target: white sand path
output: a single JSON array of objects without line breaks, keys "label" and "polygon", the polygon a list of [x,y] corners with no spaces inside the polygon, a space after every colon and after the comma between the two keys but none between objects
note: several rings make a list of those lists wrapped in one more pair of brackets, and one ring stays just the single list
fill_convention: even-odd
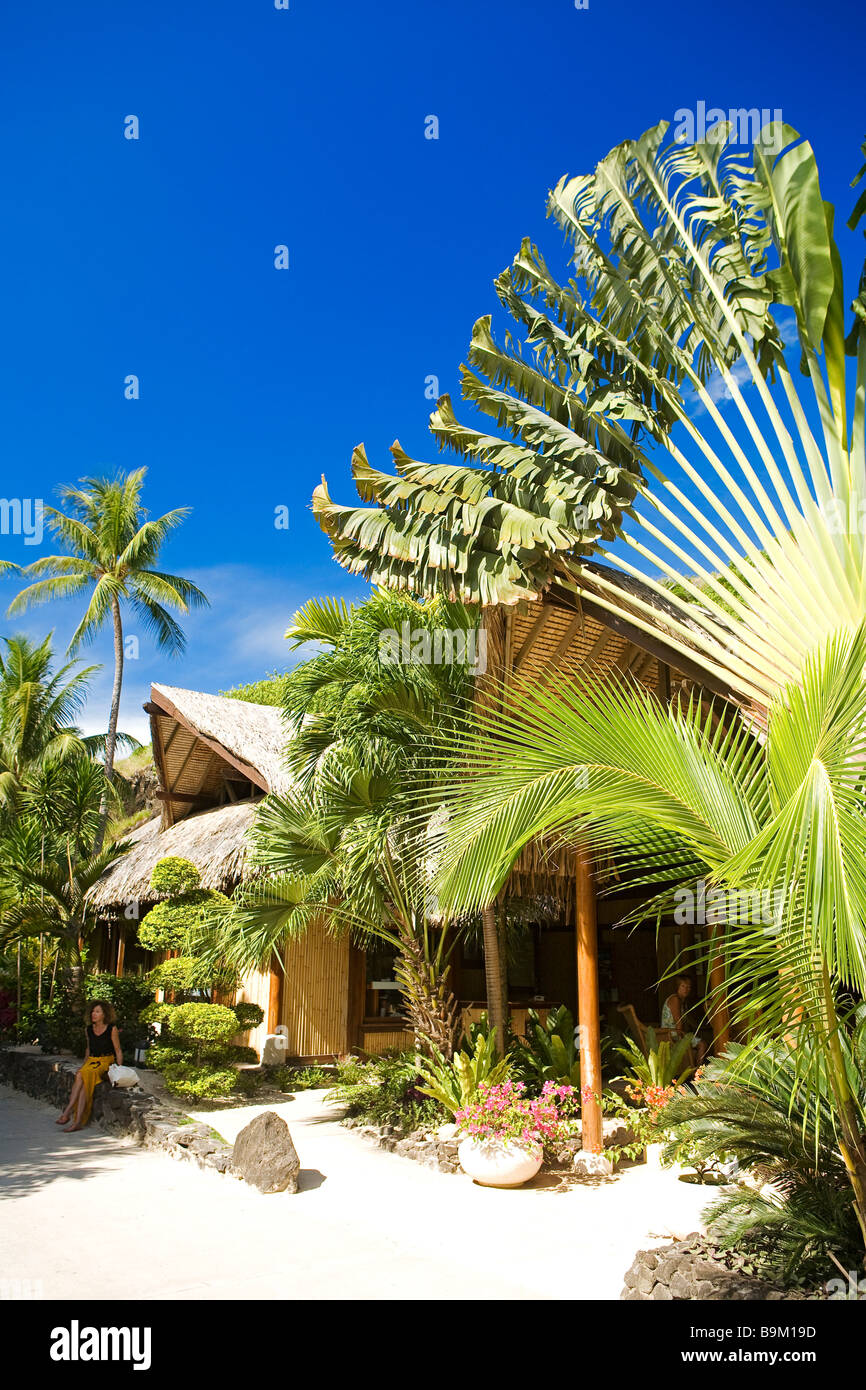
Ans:
[{"label": "white sand path", "polygon": [[544,1177],[523,1190],[481,1189],[464,1176],[445,1175],[384,1151],[338,1123],[320,1091],[303,1092],[282,1104],[195,1114],[230,1140],[263,1108],[273,1108],[288,1121],[302,1166],[299,1194],[262,1196],[242,1183],[111,1137],[95,1126],[70,1136],[54,1127],[54,1111],[16,1091],[0,1086],[0,1280],[13,1298],[18,1281],[39,1281],[44,1298],[99,1297],[108,1291],[115,1296],[148,1299],[470,1299],[616,1299],[636,1249],[693,1231],[712,1190],[679,1181],[676,1174],[635,1167],[602,1184],[559,1187]]}]

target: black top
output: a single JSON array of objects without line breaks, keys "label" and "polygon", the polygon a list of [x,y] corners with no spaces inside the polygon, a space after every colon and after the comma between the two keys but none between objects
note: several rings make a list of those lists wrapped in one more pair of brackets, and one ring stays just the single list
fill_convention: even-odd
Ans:
[{"label": "black top", "polygon": [[114,1025],[109,1025],[101,1036],[97,1036],[91,1024],[86,1029],[90,1053],[91,1057],[110,1056],[115,1056],[115,1051],[111,1036]]}]

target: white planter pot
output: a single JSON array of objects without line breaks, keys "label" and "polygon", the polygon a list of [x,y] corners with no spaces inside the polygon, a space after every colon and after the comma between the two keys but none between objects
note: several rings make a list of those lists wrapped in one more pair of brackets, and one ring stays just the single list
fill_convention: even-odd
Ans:
[{"label": "white planter pot", "polygon": [[646,1144],[646,1163],[648,1167],[657,1170],[661,1170],[664,1166],[662,1162],[662,1155],[665,1145],[661,1143]]},{"label": "white planter pot", "polygon": [[466,1137],[459,1145],[458,1156],[462,1169],[480,1185],[504,1188],[519,1187],[533,1178],[540,1169],[543,1156],[542,1144],[526,1144],[516,1141],[506,1144],[498,1139],[478,1140]]}]

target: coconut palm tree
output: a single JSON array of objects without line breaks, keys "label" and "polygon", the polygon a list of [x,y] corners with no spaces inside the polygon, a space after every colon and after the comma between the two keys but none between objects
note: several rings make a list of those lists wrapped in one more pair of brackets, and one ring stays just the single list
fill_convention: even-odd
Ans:
[{"label": "coconut palm tree", "polygon": [[6,817],[19,809],[26,788],[40,767],[62,761],[64,757],[84,751],[89,746],[73,723],[85,701],[90,682],[98,667],[79,668],[79,662],[69,662],[53,672],[50,634],[38,646],[22,635],[3,639],[6,651],[0,651],[0,815]]},{"label": "coconut palm tree", "polygon": [[[140,500],[146,469],[110,478],[86,478],[77,486],[62,486],[59,496],[69,506],[69,514],[53,508],[44,509],[49,525],[66,548],[66,553],[40,558],[23,571],[37,581],[22,590],[9,607],[9,614],[20,614],[35,604],[89,592],[89,604],[68,645],[70,654],[91,641],[110,618],[114,641],[114,680],[104,755],[105,778],[110,781],[113,769],[124,664],[122,605],[128,605],[161,649],[175,656],[184,650],[185,636],[169,609],[185,612],[207,604],[206,596],[190,581],[155,569],[159,553],[170,533],[189,515],[189,508],[178,508],[156,519],[149,519]],[[94,848],[98,852],[104,837],[109,802],[106,794]]]},{"label": "coconut palm tree", "polygon": [[817,1103],[824,1089],[832,1099],[834,1139],[852,1187],[857,1215],[866,1243],[866,1124],[861,1085],[855,1084],[857,1011],[853,1002],[866,996],[866,805],[863,768],[866,763],[866,622],[853,633],[840,632],[806,662],[800,681],[785,687],[770,707],[766,735],[760,737],[744,719],[693,703],[670,709],[634,681],[584,678],[555,686],[529,681],[508,693],[499,716],[479,712],[462,756],[477,775],[455,779],[439,891],[446,909],[472,911],[496,895],[522,848],[539,835],[555,835],[618,856],[621,880],[653,891],[636,918],[707,900],[713,943],[725,962],[730,1003],[749,1039],[736,1063],[745,1066],[757,1049],[784,1044],[796,1058],[801,1089]]}]

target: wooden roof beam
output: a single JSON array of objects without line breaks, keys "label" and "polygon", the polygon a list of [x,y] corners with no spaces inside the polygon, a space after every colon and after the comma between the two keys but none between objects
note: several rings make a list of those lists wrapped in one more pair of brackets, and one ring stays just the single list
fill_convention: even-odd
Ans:
[{"label": "wooden roof beam", "polygon": [[152,686],[151,693],[152,697],[151,704],[145,707],[150,713],[151,705],[160,713],[169,715],[185,728],[201,743],[217,755],[219,759],[243,774],[253,784],[264,792],[268,794],[269,788],[263,775],[259,770],[232,754],[217,740],[207,736],[198,730],[189,722],[166,696],[155,691]]},{"label": "wooden roof beam", "polygon": [[514,671],[519,672],[553,613],[553,606],[543,603],[540,611],[532,627],[523,642],[514,661]]}]

